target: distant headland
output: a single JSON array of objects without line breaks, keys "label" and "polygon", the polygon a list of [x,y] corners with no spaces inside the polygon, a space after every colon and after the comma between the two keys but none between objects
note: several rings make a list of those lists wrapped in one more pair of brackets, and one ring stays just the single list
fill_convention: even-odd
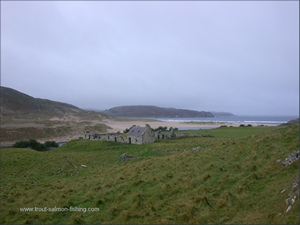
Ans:
[{"label": "distant headland", "polygon": [[186,109],[166,108],[154,106],[146,105],[132,105],[130,106],[122,106],[114,107],[110,109],[103,111],[106,114],[113,117],[119,117],[150,118],[190,118],[203,117],[226,116],[233,116],[233,114],[232,113],[224,112],[218,112],[198,111]]}]

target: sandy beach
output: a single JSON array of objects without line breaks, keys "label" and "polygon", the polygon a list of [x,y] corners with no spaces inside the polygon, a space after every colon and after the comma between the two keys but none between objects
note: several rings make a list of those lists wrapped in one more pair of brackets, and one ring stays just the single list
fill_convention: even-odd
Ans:
[{"label": "sandy beach", "polygon": [[[112,128],[113,129],[109,129],[109,132],[123,132],[126,128],[130,128],[133,125],[141,126],[142,127],[146,125],[144,124],[149,124],[153,129],[157,128],[161,126],[170,128],[171,127],[181,129],[207,129],[219,127],[223,125],[231,126],[236,127],[240,126],[240,123],[236,123],[214,122],[188,122],[166,121],[151,121],[134,119],[132,120],[123,121],[115,120],[103,120],[102,123],[103,123]],[[268,124],[265,124],[265,126],[276,126],[277,124],[272,125]],[[257,124],[250,124],[253,126],[260,126]]]},{"label": "sandy beach", "polygon": [[112,128],[112,129],[108,130],[111,132],[123,132],[126,128],[130,128],[133,125],[135,125],[143,127],[146,125],[144,124],[149,124],[153,129],[157,128],[161,126],[171,128],[169,127],[178,128],[182,128],[187,127],[196,128],[200,126],[197,124],[187,124],[180,122],[176,122],[156,121],[141,121],[137,120],[133,121],[122,121],[106,120],[108,121],[103,121],[106,125]]}]

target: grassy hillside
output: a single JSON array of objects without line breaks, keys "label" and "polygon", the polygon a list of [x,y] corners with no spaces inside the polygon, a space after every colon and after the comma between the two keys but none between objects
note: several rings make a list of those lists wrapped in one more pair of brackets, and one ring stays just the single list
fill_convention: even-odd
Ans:
[{"label": "grassy hillside", "polygon": [[[276,161],[283,160],[294,151],[299,150],[299,124],[282,127],[251,127],[219,128],[207,131],[191,131],[189,135],[196,136],[205,133],[210,133],[213,137],[192,137],[173,140],[161,140],[153,144],[141,145],[130,145],[122,143],[92,141],[81,139],[75,140],[55,150],[40,152],[28,149],[1,149],[1,203],[0,222],[10,224],[22,223],[43,224],[62,224],[137,223],[160,224],[164,223],[191,224],[215,223],[280,224],[299,224],[299,204],[297,200],[288,213],[284,213],[287,207],[285,202],[294,182],[299,175],[299,160],[286,167]],[[94,212],[21,212],[19,207],[62,208],[78,207],[76,209],[93,208]],[[133,160],[119,162],[119,157],[124,153],[137,157]]]},{"label": "grassy hillside", "polygon": [[35,98],[10,88],[0,86],[1,128],[0,133],[2,142],[11,142],[23,139],[33,138],[36,139],[45,139],[63,137],[67,135],[72,136],[84,133],[84,131],[88,129],[92,131],[99,132],[106,131],[108,127],[101,123],[101,120],[107,118],[106,114],[100,112],[88,111],[79,108],[69,104],[43,99]]},{"label": "grassy hillside", "polygon": [[104,114],[87,111],[81,109],[75,106],[68,104],[49,100],[45,99],[35,98],[10,88],[0,86],[0,90],[1,112],[3,117],[19,119],[26,119],[49,118],[55,117],[62,118],[66,116],[66,115],[73,116],[87,117],[89,118],[92,116],[96,118],[100,115],[104,116]]}]

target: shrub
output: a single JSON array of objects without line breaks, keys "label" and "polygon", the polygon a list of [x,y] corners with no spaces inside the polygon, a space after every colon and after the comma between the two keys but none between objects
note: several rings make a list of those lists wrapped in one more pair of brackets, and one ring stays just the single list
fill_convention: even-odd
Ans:
[{"label": "shrub", "polygon": [[127,133],[131,130],[130,129],[134,127],[135,125],[131,126],[130,128],[126,128],[123,132],[123,133]]},{"label": "shrub", "polygon": [[30,139],[29,142],[29,147],[36,150],[39,150],[40,146],[41,147],[39,142],[38,142],[34,139]]},{"label": "shrub", "polygon": [[48,141],[43,144],[40,143],[34,139],[29,139],[31,140],[25,140],[17,141],[13,146],[13,147],[18,148],[30,148],[39,151],[43,151],[54,148],[59,147],[59,146],[56,142],[52,141]]},{"label": "shrub", "polygon": [[46,148],[50,149],[51,148],[55,148],[59,147],[58,143],[57,143],[54,141],[46,141],[44,144]]},{"label": "shrub", "polygon": [[130,129],[126,128],[123,132],[124,133],[128,133]]},{"label": "shrub", "polygon": [[19,140],[21,141],[17,141],[13,146],[15,148],[28,148],[29,146],[29,141],[25,140]]},{"label": "shrub", "polygon": [[155,129],[151,129],[154,131],[166,131],[169,129],[166,127],[159,126],[159,127]]}]

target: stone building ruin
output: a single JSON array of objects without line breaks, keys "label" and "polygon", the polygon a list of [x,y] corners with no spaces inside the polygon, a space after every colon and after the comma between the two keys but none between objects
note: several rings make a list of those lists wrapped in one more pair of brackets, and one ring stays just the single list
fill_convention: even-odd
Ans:
[{"label": "stone building ruin", "polygon": [[155,132],[155,138],[158,139],[172,139],[176,138],[176,137],[175,133],[173,129],[172,129],[168,131],[163,131],[159,130]]},{"label": "stone building ruin", "polygon": [[112,133],[100,134],[94,133],[96,134],[91,134],[90,132],[86,131],[85,136],[84,134],[85,139],[96,140],[104,141],[119,142],[131,144],[141,144],[152,143],[159,139],[162,139],[175,138],[176,136],[173,129],[172,129],[168,131],[163,131],[159,130],[154,132],[150,126],[150,125],[146,124],[146,126],[142,127],[134,125],[130,129],[127,133]]}]

